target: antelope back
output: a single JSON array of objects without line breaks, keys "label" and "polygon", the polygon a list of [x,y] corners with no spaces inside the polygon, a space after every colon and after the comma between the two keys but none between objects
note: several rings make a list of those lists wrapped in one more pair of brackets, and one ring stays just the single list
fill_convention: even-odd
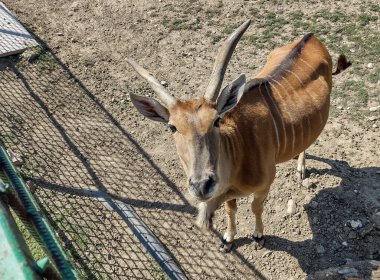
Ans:
[{"label": "antelope back", "polygon": [[247,84],[247,90],[258,90],[270,112],[269,116],[272,120],[275,139],[275,153],[277,162],[285,161],[300,153],[313,143],[322,130],[328,118],[330,94],[332,83],[332,65],[331,58],[326,48],[314,35],[310,33],[288,45],[278,48],[270,53],[266,64],[263,69],[252,81]]}]

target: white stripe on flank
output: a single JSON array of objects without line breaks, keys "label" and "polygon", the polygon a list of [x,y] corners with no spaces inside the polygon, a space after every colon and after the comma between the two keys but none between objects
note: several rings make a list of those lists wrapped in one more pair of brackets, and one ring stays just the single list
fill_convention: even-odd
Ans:
[{"label": "white stripe on flank", "polygon": [[[298,97],[301,101],[303,98],[302,94],[299,94],[298,91],[296,91],[293,85],[288,81],[286,77],[282,76],[281,78],[287,83],[289,87],[291,87],[294,93],[294,94],[298,95]],[[301,141],[301,147],[304,143],[304,136],[305,136],[304,132],[303,121],[300,122],[301,130],[301,136],[302,134]],[[310,96],[309,93],[308,95]]]},{"label": "white stripe on flank", "polygon": [[[308,125],[308,141],[307,141],[309,144],[311,134],[311,130],[309,117],[307,117]],[[313,106],[315,102],[316,102],[316,100],[313,95],[310,94],[306,88],[304,88],[304,89],[306,93],[314,103],[313,102]],[[294,87],[293,86],[285,77],[280,77],[291,87],[294,91]],[[302,134],[304,130],[303,127],[303,123],[301,123],[301,124]],[[302,99],[303,98],[300,94],[300,98]],[[315,107],[318,111],[318,108],[314,106],[314,109]],[[303,133],[302,140],[303,140],[304,135]],[[303,141],[302,142],[303,144]]]},{"label": "white stripe on flank", "polygon": [[284,139],[284,148],[283,148],[284,150],[287,144],[287,140],[286,129],[285,124],[283,119],[282,114],[279,108],[277,102],[276,104],[276,100],[274,100],[271,94],[268,89],[266,84],[264,84],[266,90],[271,101],[277,112],[280,119],[283,131]]},{"label": "white stripe on flank", "polygon": [[[291,152],[293,153],[295,146],[295,138],[296,138],[294,126],[294,116],[289,113],[290,110],[287,110],[287,112],[290,119],[291,124],[292,136],[292,148]],[[294,105],[295,102],[292,99],[292,98],[291,94],[287,92],[287,91],[282,84],[281,84],[275,79],[272,80],[279,85],[281,88],[282,86],[283,91],[287,93],[289,97],[289,101],[290,99]],[[288,103],[284,103],[287,105],[287,109],[288,109]],[[281,94],[279,91],[279,95],[281,96]]]},{"label": "white stripe on flank", "polygon": [[[284,141],[283,152],[285,152],[287,147],[288,137],[286,132],[286,128],[284,120],[281,114],[280,114],[283,127],[284,133]],[[286,103],[281,95],[281,92],[268,80],[269,85],[275,89],[277,93],[277,94],[281,100],[281,102],[284,104],[285,108],[287,104]],[[287,110],[286,109],[282,112],[287,115],[288,119],[292,120],[292,118]],[[294,136],[294,129],[293,131],[293,138]]]},{"label": "white stripe on flank", "polygon": [[[261,96],[264,101],[265,105],[267,106],[270,113],[275,130],[276,136],[277,146],[276,153],[276,157],[278,157],[280,146],[278,130],[277,125],[272,112],[262,92],[261,91],[261,83],[259,86],[259,92]],[[269,94],[271,93],[267,92],[268,95],[271,95]]]}]

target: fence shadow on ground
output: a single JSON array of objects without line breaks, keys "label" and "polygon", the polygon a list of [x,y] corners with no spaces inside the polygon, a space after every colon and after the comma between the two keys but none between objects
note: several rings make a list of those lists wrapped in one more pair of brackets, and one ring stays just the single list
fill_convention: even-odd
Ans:
[{"label": "fence shadow on ground", "polygon": [[[251,278],[266,279],[249,260],[237,251],[226,255],[219,253],[217,238],[203,236],[191,223],[196,212],[176,186],[160,169],[130,134],[79,80],[54,56],[44,42],[38,41],[45,49],[35,61],[28,63],[18,57],[0,60],[0,83],[1,89],[0,136],[8,148],[22,155],[25,162],[21,172],[36,189],[35,193],[65,245],[75,260],[75,264],[83,277],[90,279],[104,278],[121,279],[129,278],[138,279],[162,278],[162,273],[124,221],[105,200],[110,198],[114,201],[130,205],[172,254],[189,278],[201,279],[230,278]],[[266,248],[275,251],[285,251],[298,259],[300,265],[307,274],[318,268],[338,263],[345,259],[378,258],[380,253],[371,248],[380,248],[379,238],[370,233],[363,236],[346,226],[347,221],[369,216],[373,210],[372,204],[362,203],[360,208],[353,208],[349,201],[355,189],[359,191],[357,199],[362,199],[360,185],[366,184],[366,195],[379,190],[379,167],[365,168],[352,168],[345,162],[309,156],[309,159],[322,161],[330,165],[331,169],[310,169],[315,174],[329,174],[342,178],[340,186],[323,190],[313,198],[306,209],[314,239],[294,242],[274,236],[267,236]],[[366,256],[357,255],[359,245],[368,247]],[[236,245],[241,246],[252,241],[248,238],[239,238]],[[317,245],[323,246],[325,253],[315,254]],[[348,250],[341,246],[344,241],[348,243]],[[151,185],[158,186],[152,191]]]},{"label": "fence shadow on ground", "polygon": [[[266,279],[255,267],[238,252],[226,256],[218,251],[216,239],[212,236],[202,236],[192,224],[195,211],[175,185],[159,168],[128,132],[96,98],[50,51],[44,43],[40,41],[45,50],[31,64],[18,57],[0,60],[0,78],[2,110],[0,114],[0,136],[9,149],[23,156],[24,162],[21,172],[35,190],[35,194],[65,245],[75,260],[75,264],[82,276],[88,279],[106,278],[119,279],[140,279],[163,278],[162,272],[133,234],[131,230],[106,199],[130,205],[171,253],[189,278],[204,279],[233,277]],[[151,185],[158,186],[152,193]]]},{"label": "fence shadow on ground", "polygon": [[[342,179],[338,186],[324,189],[312,198],[305,206],[313,237],[312,239],[296,242],[267,234],[265,248],[274,251],[284,251],[296,258],[304,272],[308,274],[331,267],[343,265],[351,261],[357,261],[365,259],[375,259],[380,260],[380,237],[376,231],[372,219],[375,212],[379,210],[376,206],[380,201],[380,167],[353,168],[346,161],[334,160],[308,155],[308,159],[319,161],[328,164],[331,168],[319,169],[311,168],[307,172],[320,175],[329,174]],[[355,229],[349,225],[352,220],[362,222],[362,227]],[[241,246],[250,242],[249,238],[239,238],[236,243]]]}]

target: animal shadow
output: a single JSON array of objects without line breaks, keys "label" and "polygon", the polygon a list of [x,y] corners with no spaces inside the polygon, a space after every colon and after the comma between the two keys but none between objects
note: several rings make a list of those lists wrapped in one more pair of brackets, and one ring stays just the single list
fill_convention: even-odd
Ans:
[{"label": "animal shadow", "polygon": [[[304,206],[312,233],[312,239],[295,242],[278,236],[266,235],[265,249],[273,251],[283,251],[296,258],[303,271],[308,274],[321,270],[342,265],[352,261],[371,259],[380,260],[380,225],[375,222],[375,214],[380,208],[380,167],[353,168],[345,161],[327,159],[309,155],[308,158],[326,163],[332,168],[320,169],[311,168],[307,172],[320,175],[327,174],[342,178],[339,186],[322,189]],[[249,238],[241,238],[236,240],[236,246],[243,246],[253,241]]]}]

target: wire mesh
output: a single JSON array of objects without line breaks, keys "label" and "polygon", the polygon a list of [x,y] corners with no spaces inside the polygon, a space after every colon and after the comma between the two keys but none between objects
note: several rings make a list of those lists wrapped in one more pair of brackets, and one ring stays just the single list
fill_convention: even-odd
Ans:
[{"label": "wire mesh", "polygon": [[2,59],[0,66],[0,101],[3,108],[0,113],[0,135],[7,147],[23,156],[24,164],[21,171],[36,188],[35,194],[42,205],[63,242],[75,260],[75,264],[83,277],[90,279],[102,278],[123,279],[152,279],[164,278],[163,274],[120,216],[104,202],[109,195],[114,202],[126,204],[133,207],[144,222],[161,241],[191,279],[228,279],[265,278],[250,263],[237,252],[227,255],[220,253],[217,246],[219,240],[213,235],[204,237],[192,224],[196,212],[177,188],[152,161],[129,133],[72,74],[49,53],[40,52],[40,57],[32,64],[16,59]]}]

